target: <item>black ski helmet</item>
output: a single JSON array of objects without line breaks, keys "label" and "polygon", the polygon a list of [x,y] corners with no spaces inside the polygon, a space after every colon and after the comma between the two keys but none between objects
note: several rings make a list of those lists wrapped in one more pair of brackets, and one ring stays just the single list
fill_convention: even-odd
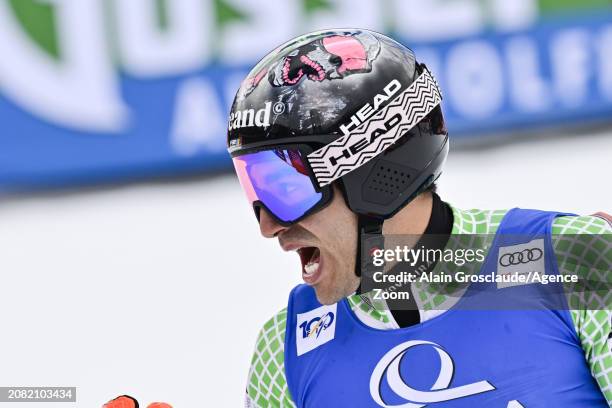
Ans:
[{"label": "black ski helmet", "polygon": [[[362,29],[331,29],[302,35],[283,44],[263,58],[251,71],[241,85],[232,104],[228,126],[228,149],[233,158],[257,150],[295,145],[306,146],[311,149],[300,153],[315,189],[331,199],[331,183],[335,182],[343,193],[347,206],[358,215],[360,233],[381,233],[383,221],[396,213],[439,177],[448,152],[448,137],[440,105],[441,94],[435,81],[424,64],[418,63],[412,51],[382,34]],[[358,243],[358,258],[361,249]]]}]

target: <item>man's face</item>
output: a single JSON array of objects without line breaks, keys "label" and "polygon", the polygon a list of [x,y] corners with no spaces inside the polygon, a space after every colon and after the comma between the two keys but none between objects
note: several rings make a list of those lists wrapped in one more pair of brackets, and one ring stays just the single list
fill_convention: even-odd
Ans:
[{"label": "man's face", "polygon": [[315,289],[318,300],[323,304],[332,304],[349,295],[355,291],[359,284],[359,278],[354,274],[355,263],[357,216],[347,207],[340,191],[334,186],[334,198],[327,207],[309,216],[300,222],[289,227],[284,227],[275,222],[266,210],[262,209],[260,216],[260,231],[263,236],[269,238],[277,237],[282,248],[286,251],[297,251],[301,263],[302,277],[304,281]]}]

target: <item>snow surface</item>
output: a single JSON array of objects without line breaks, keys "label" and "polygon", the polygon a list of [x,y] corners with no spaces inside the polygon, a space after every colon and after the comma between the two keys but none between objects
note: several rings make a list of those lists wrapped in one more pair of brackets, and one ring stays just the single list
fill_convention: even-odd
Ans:
[{"label": "snow surface", "polygon": [[[174,183],[148,183],[63,194],[49,194],[0,200],[0,306],[3,330],[0,339],[0,386],[78,386],[78,404],[61,404],[86,408],[98,407],[118,394],[133,394],[143,406],[154,401],[167,401],[177,408],[203,406],[233,407],[242,405],[248,367],[257,332],[265,320],[284,306],[290,288],[300,281],[298,256],[281,252],[276,241],[259,238],[257,224],[234,177],[229,175],[194,181]],[[601,132],[471,149],[451,150],[447,168],[440,181],[440,193],[444,200],[463,208],[507,208],[515,206],[569,211],[587,214],[600,210],[612,212],[610,181],[612,170],[612,133]],[[21,403],[22,408],[37,407],[41,404]]]}]

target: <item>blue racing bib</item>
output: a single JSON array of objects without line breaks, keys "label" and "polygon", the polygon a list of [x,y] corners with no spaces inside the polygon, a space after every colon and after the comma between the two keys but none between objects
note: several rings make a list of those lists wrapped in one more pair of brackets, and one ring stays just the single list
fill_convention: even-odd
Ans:
[{"label": "blue racing bib", "polygon": [[[464,303],[418,325],[394,330],[381,330],[367,326],[356,317],[345,299],[333,305],[321,305],[316,299],[314,290],[306,285],[298,285],[291,293],[288,305],[285,345],[285,371],[290,392],[297,407],[398,407],[407,408],[430,407],[500,408],[573,407],[607,407],[605,400],[590,372],[566,305],[551,308],[544,297],[531,296],[529,302],[542,302],[539,308],[532,305],[526,310],[467,310]],[[506,248],[537,242],[542,253],[546,274],[558,275],[550,234],[552,220],[560,213],[513,209],[503,219],[480,273],[498,269]],[[516,287],[500,288],[495,283],[479,284],[477,288],[470,286],[460,302],[492,296],[503,303]],[[518,289],[537,290],[534,283]],[[520,236],[524,241],[515,243],[511,236]],[[564,294],[560,290],[558,298],[565,302]]]}]

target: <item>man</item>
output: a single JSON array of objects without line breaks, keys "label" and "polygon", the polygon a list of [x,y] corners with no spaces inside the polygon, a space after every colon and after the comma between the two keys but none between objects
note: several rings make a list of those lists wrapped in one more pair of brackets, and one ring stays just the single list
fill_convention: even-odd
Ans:
[{"label": "man", "polygon": [[[371,277],[372,258],[388,248],[385,238],[397,234],[421,236],[429,248],[446,249],[457,234],[497,234],[481,265],[472,275],[485,277],[488,269],[520,278],[510,267],[539,264],[549,276],[564,276],[561,266],[577,263],[571,234],[590,234],[593,238],[592,248],[580,247],[596,258],[595,267],[578,265],[574,272],[589,282],[608,277],[612,255],[609,244],[610,224],[603,217],[579,216],[531,210],[465,211],[446,204],[435,193],[435,181],[440,175],[448,150],[448,137],[440,107],[441,94],[431,74],[409,49],[378,33],[362,30],[330,30],[303,35],[282,45],[263,59],[249,74],[236,95],[229,118],[228,145],[240,182],[256,214],[263,237],[277,238],[282,249],[299,253],[304,283],[291,292],[288,306],[265,324],[257,341],[247,384],[247,406],[318,407],[605,407],[612,402],[612,355],[608,343],[610,327],[609,293],[605,293],[599,308],[587,307],[569,309],[568,304],[583,306],[577,293],[565,290],[561,306],[547,309],[537,285],[488,283],[464,287],[461,296],[431,292],[415,284],[407,289],[412,296],[405,300],[377,300],[360,286],[361,275]],[[470,307],[472,301],[485,298],[510,307]],[[419,276],[446,265],[438,260],[413,271]],[[540,295],[518,300],[507,295],[519,290]],[[385,268],[387,274],[408,264],[400,262]],[[513,302],[527,302],[530,310],[522,310]],[[432,233],[443,239],[426,241]]]}]

